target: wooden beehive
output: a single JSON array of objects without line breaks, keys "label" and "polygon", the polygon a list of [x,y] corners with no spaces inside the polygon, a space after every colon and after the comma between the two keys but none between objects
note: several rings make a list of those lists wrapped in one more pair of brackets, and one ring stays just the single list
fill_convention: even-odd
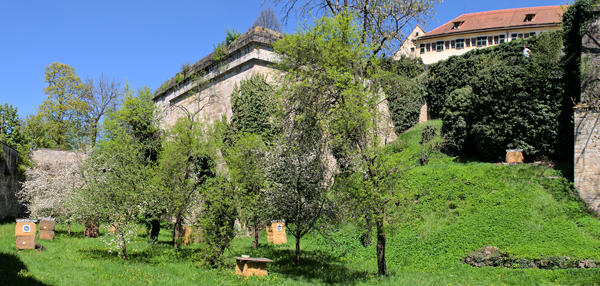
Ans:
[{"label": "wooden beehive", "polygon": [[267,263],[273,262],[272,260],[264,258],[240,257],[235,257],[236,261],[236,274],[243,276],[250,276],[254,275],[259,276],[267,276],[268,274],[267,267]]},{"label": "wooden beehive", "polygon": [[15,227],[16,245],[17,249],[35,249],[36,239],[35,241],[36,229],[36,225],[34,220],[20,219],[19,221],[18,219]]},{"label": "wooden beehive", "polygon": [[39,221],[39,227],[38,238],[41,240],[53,240],[55,235],[54,232],[55,227],[56,223],[54,218],[40,218]]},{"label": "wooden beehive", "polygon": [[56,223],[54,218],[40,218],[39,221],[39,228],[40,230],[53,231],[55,230],[55,227]]},{"label": "wooden beehive", "polygon": [[524,162],[523,151],[522,149],[513,149],[509,150],[506,150],[506,162],[510,164],[519,164]]},{"label": "wooden beehive", "polygon": [[55,235],[54,231],[43,230],[39,230],[38,234],[38,238],[41,240],[53,240],[55,236]]},{"label": "wooden beehive", "polygon": [[183,225],[184,239],[183,244],[185,245],[189,245],[191,242],[192,235],[193,231],[193,229],[191,225]]},{"label": "wooden beehive", "polygon": [[285,222],[283,221],[272,221],[271,224],[271,240],[267,240],[272,243],[277,245],[279,244],[283,244],[287,243],[287,239],[285,227]]}]

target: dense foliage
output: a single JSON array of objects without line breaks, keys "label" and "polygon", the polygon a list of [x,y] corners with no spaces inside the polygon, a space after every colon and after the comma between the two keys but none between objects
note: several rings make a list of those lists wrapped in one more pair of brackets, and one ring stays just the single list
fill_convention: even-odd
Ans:
[{"label": "dense foliage", "polygon": [[[432,113],[441,115],[444,123],[441,133],[448,138],[448,150],[460,154],[468,153],[479,155],[486,159],[495,160],[500,158],[506,149],[518,148],[524,150],[527,156],[554,156],[557,150],[559,118],[561,114],[563,91],[562,81],[563,71],[559,64],[559,55],[562,44],[560,32],[550,32],[522,41],[518,40],[487,49],[476,50],[432,65],[426,83],[428,104]],[[523,57],[521,51],[525,42],[532,51],[531,58]]]},{"label": "dense foliage", "polygon": [[387,58],[382,60],[380,65],[382,71],[375,81],[380,86],[386,97],[390,115],[397,133],[401,133],[413,126],[418,122],[421,107],[425,103],[424,96],[424,90],[421,76],[425,70],[421,59],[415,59],[408,57],[402,56],[399,60],[394,60]]}]

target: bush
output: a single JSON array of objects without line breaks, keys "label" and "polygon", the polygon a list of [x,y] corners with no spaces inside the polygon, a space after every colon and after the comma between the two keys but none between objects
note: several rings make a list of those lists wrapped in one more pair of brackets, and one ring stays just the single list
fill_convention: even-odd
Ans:
[{"label": "bush", "polygon": [[435,117],[439,116],[450,93],[455,90],[469,85],[473,78],[477,76],[481,70],[492,66],[496,64],[501,63],[508,65],[524,65],[522,53],[524,43],[532,50],[532,58],[552,60],[557,63],[558,57],[562,43],[561,39],[562,35],[561,31],[542,33],[538,36],[522,40],[514,40],[510,42],[489,48],[473,50],[461,56],[453,56],[444,61],[433,64],[429,66],[427,77],[424,83],[425,87],[425,98],[429,108],[430,116]]},{"label": "bush", "polygon": [[[554,156],[557,150],[559,117],[561,113],[563,92],[562,81],[563,72],[558,62],[561,45],[561,34],[557,32],[549,32],[536,37],[527,44],[533,52],[531,58],[525,58],[521,55],[522,41],[516,41],[490,49],[468,53],[463,57],[453,57],[448,61],[437,64],[428,80],[428,104],[434,111],[442,107],[440,114],[443,121],[442,134],[446,141],[445,150],[455,154],[467,154],[478,155],[485,159],[496,160],[503,157],[506,149],[522,148],[528,156]],[[449,74],[451,70],[460,71],[462,67],[468,70],[458,72],[468,78],[467,85],[461,86],[465,81]],[[444,94],[448,88],[454,88],[446,97],[431,97],[432,90],[438,90],[432,94]],[[476,75],[468,72],[477,70]]]}]

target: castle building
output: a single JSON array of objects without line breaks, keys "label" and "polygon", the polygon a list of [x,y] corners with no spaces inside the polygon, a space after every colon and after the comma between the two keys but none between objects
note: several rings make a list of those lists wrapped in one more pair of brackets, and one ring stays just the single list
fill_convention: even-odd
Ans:
[{"label": "castle building", "polygon": [[557,30],[561,28],[562,16],[567,7],[563,5],[508,9],[464,14],[426,33],[422,33],[422,28],[418,26],[410,33],[395,56],[399,57],[403,55],[421,58],[426,66],[454,55],[460,55],[474,49],[492,46],[518,39],[531,37],[546,31]]}]

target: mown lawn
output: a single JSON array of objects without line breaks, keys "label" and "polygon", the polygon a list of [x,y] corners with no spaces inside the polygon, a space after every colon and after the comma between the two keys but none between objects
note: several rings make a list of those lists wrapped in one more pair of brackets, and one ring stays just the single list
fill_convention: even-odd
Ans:
[{"label": "mown lawn", "polygon": [[[325,236],[317,233],[309,235],[302,240],[303,264],[297,268],[293,263],[294,238],[288,235],[288,245],[274,246],[267,244],[265,234],[261,233],[261,247],[255,251],[250,248],[251,239],[247,237],[236,238],[226,254],[227,267],[217,270],[206,269],[196,258],[198,246],[185,247],[178,251],[169,246],[170,230],[162,229],[159,243],[153,246],[146,243],[143,227],[139,228],[139,236],[129,249],[130,260],[124,262],[108,251],[101,239],[82,238],[82,226],[76,226],[74,236],[67,236],[65,225],[59,224],[55,241],[42,241],[46,251],[15,251],[14,222],[0,224],[0,285],[157,285],[290,285],[307,284],[432,285],[600,285],[600,269],[570,269],[562,270],[477,268],[461,263],[461,259],[478,248],[488,245],[496,246],[517,258],[539,258],[543,256],[567,256],[575,258],[600,260],[600,220],[585,211],[583,204],[574,197],[571,185],[557,170],[548,167],[531,165],[511,166],[477,162],[461,163],[440,153],[431,156],[429,165],[412,168],[395,183],[401,203],[393,209],[389,218],[387,253],[389,277],[376,277],[375,246],[363,247],[359,242],[360,231],[347,221]],[[243,254],[272,258],[275,262],[269,266],[269,276],[265,278],[240,278],[233,273],[234,257]],[[420,152],[418,143],[424,124],[402,135],[397,144],[388,150],[389,156],[396,156],[407,162],[415,162]],[[439,127],[439,121],[427,123]]]}]

